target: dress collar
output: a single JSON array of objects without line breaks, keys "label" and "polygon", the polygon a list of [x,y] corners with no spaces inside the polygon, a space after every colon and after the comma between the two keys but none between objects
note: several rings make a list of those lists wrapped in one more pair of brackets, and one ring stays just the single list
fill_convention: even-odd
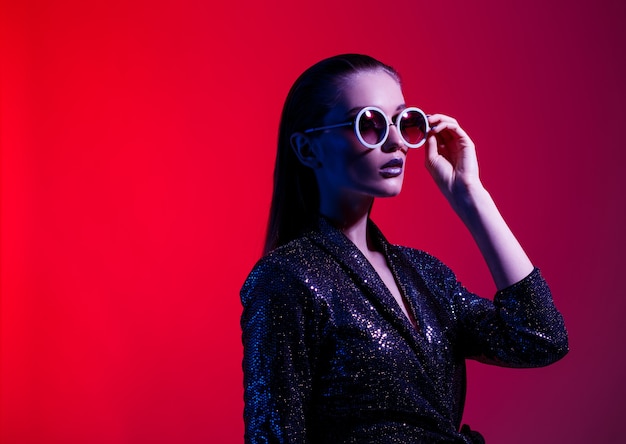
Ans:
[{"label": "dress collar", "polygon": [[[349,239],[325,217],[321,216],[318,221],[317,228],[308,235],[309,239],[328,252],[361,289],[364,295],[400,329],[412,337],[416,330],[405,315],[387,287],[369,261],[353,242]],[[406,270],[403,261],[398,258],[394,251],[393,245],[389,243],[380,230],[372,221],[368,218],[368,229],[371,239],[385,257],[401,291],[405,293],[406,289],[403,284],[406,280]],[[416,316],[415,307],[411,306],[414,316]]]}]

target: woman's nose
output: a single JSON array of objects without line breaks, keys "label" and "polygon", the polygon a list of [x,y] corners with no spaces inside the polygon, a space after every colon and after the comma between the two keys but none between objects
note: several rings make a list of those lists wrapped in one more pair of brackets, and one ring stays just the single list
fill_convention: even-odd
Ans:
[{"label": "woman's nose", "polygon": [[399,150],[408,150],[402,138],[396,125],[392,123],[389,127],[389,133],[387,139],[381,148],[385,152],[391,152]]}]

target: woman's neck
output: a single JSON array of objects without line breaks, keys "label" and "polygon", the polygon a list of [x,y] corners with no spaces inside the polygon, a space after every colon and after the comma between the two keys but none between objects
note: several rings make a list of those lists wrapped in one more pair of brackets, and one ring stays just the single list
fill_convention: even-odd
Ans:
[{"label": "woman's neck", "polygon": [[334,226],[342,231],[345,236],[354,243],[356,247],[367,256],[372,249],[369,241],[368,226],[369,215],[373,202],[373,198],[354,205],[330,205],[322,203],[320,207],[320,213],[332,222]]}]

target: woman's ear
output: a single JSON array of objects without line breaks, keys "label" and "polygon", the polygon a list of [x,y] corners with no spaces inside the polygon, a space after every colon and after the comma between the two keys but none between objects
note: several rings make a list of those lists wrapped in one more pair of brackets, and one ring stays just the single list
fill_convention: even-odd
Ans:
[{"label": "woman's ear", "polygon": [[296,155],[302,164],[313,169],[321,167],[321,160],[318,154],[318,146],[315,145],[308,136],[300,132],[296,132],[290,136],[290,144]]}]

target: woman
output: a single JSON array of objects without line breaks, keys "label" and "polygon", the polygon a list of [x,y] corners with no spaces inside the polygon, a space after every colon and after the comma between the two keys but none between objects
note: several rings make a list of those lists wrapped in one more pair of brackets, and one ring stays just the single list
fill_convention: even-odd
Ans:
[{"label": "woman", "polygon": [[[453,118],[439,114],[425,116],[419,109],[406,107],[397,72],[369,56],[350,54],[325,59],[303,73],[288,93],[280,125],[274,189],[265,253],[242,287],[246,443],[460,443],[483,442],[481,435],[461,425],[465,391],[465,358],[503,366],[533,367],[551,364],[567,353],[567,336],[561,316],[554,307],[548,287],[507,226],[479,179],[474,143]],[[401,190],[407,151],[422,145],[426,152],[426,167],[479,246],[499,290],[493,302],[467,292],[444,264],[422,251],[389,244],[369,217],[374,198],[396,196]]]}]

